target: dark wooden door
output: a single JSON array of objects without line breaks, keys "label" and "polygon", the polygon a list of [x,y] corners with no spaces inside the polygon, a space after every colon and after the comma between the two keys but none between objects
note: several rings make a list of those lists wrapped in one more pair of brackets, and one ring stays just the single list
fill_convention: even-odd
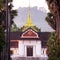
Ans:
[{"label": "dark wooden door", "polygon": [[27,56],[33,56],[33,47],[32,46],[28,46],[27,49]]}]

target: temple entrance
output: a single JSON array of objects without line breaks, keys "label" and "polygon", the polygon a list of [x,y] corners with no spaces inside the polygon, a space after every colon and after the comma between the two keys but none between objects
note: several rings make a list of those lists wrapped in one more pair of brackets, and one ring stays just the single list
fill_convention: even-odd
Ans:
[{"label": "temple entrance", "polygon": [[33,56],[33,47],[31,46],[27,46],[27,56]]}]

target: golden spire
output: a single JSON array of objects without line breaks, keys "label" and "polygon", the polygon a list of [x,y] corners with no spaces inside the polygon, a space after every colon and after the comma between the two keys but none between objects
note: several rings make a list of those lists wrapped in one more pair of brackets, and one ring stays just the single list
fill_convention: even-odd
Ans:
[{"label": "golden spire", "polygon": [[30,26],[34,26],[34,25],[31,18],[30,13],[30,0],[29,3],[28,14],[27,22],[26,22],[25,26],[32,27]]}]

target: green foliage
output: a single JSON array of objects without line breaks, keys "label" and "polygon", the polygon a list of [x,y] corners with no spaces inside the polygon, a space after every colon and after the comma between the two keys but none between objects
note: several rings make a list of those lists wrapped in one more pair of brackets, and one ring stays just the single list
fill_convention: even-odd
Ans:
[{"label": "green foliage", "polygon": [[11,13],[11,19],[15,18],[13,17],[16,16],[17,16],[17,11],[16,10],[12,10]]},{"label": "green foliage", "polygon": [[[5,7],[6,3],[5,4],[6,0],[0,0],[0,25],[2,25],[5,30],[6,26],[5,27],[6,23],[6,5]],[[11,25],[13,24],[13,20],[12,19],[15,18],[13,17],[17,15],[17,11],[16,10],[12,10],[13,4],[12,6],[12,2],[11,4],[12,0],[8,0],[8,3],[10,3],[9,7],[11,16]]]},{"label": "green foliage", "polygon": [[55,33],[53,33],[55,32],[51,33],[51,35],[47,43],[47,48],[48,56],[48,60],[60,60],[60,44],[58,44],[57,39],[57,37]]},{"label": "green foliage", "polygon": [[56,22],[55,18],[52,13],[47,13],[47,14],[46,18],[45,18],[49,25],[55,30],[56,30]]},{"label": "green foliage", "polygon": [[5,44],[5,38],[2,26],[0,24],[0,52],[1,52]]},{"label": "green foliage", "polygon": [[[0,0],[0,52],[1,52],[5,44],[5,35],[4,31],[6,28],[6,5],[5,7],[6,3],[6,0]],[[11,19],[15,18],[13,17],[17,15],[17,14],[16,10],[12,10],[12,8],[13,6],[11,2],[12,2],[12,0],[8,0],[8,3],[10,3],[9,8],[10,8],[11,20],[11,26],[13,22],[12,23],[13,20]]]},{"label": "green foliage", "polygon": [[4,0],[0,0],[0,10],[4,9]]},{"label": "green foliage", "polygon": [[[59,39],[56,37],[56,34],[52,33],[51,36],[49,39],[47,43],[47,46],[48,46],[47,52],[48,51],[48,56],[49,57],[48,60],[60,60],[60,43],[58,42]],[[58,18],[58,14],[60,16],[60,0],[46,0],[47,1],[48,7],[51,13],[57,18]],[[56,26],[56,29],[58,29],[58,26]],[[54,23],[49,22],[53,25]],[[57,24],[59,24],[57,23],[58,22],[58,20],[56,21]],[[49,19],[46,20],[50,21]],[[56,24],[54,25],[55,26]],[[58,36],[58,33],[57,33]],[[53,35],[53,34],[55,34]],[[54,19],[55,20],[55,19]],[[55,35],[55,36],[54,36]],[[59,35],[60,36],[60,35]]]},{"label": "green foliage", "polygon": [[15,32],[18,31],[18,28],[14,22],[11,27],[11,32]]}]

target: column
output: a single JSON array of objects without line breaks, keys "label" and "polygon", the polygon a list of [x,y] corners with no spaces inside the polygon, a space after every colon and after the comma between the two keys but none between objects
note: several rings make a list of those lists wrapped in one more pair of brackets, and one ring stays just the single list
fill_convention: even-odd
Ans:
[{"label": "column", "polygon": [[24,55],[24,46],[23,41],[19,41],[19,53],[20,57],[23,57]]}]

